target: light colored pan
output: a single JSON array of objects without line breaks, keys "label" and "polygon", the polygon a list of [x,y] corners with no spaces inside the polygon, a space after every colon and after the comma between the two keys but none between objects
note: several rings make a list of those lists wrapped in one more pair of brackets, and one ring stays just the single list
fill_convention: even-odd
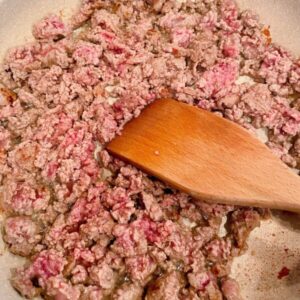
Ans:
[{"label": "light colored pan", "polygon": [[[276,213],[271,220],[264,221],[261,226],[253,231],[249,240],[249,249],[245,254],[234,261],[233,268],[233,276],[237,279],[241,286],[244,299],[257,300],[300,300],[300,216],[281,213]],[[31,39],[31,26],[33,22],[50,12],[59,12],[66,18],[79,1],[75,0],[0,0],[0,60],[8,48],[22,43]],[[238,2],[242,8],[250,8],[260,14],[263,23],[270,25],[273,39],[293,51],[295,55],[300,55],[300,0],[239,0]],[[10,268],[22,264],[22,259],[11,255],[6,251],[2,242],[0,242],[0,299],[11,300],[22,299],[10,286],[8,281]],[[283,267],[290,269],[290,275],[278,280],[278,274]]]}]

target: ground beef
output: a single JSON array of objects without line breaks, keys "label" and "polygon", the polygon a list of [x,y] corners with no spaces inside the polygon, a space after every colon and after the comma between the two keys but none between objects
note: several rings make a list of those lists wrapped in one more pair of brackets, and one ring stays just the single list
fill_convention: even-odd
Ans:
[{"label": "ground beef", "polygon": [[65,25],[59,17],[55,15],[49,15],[39,22],[34,25],[32,30],[33,36],[37,39],[45,39],[47,40],[60,38],[66,36],[70,33],[70,29],[69,26]]},{"label": "ground beef", "polygon": [[227,300],[240,300],[242,299],[240,295],[239,287],[236,281],[230,278],[229,278],[222,280],[222,286],[221,288],[223,293]]},{"label": "ground beef", "polygon": [[56,277],[51,277],[48,282],[47,280],[46,290],[48,295],[54,297],[59,300],[78,300],[80,296],[81,293],[78,287],[74,286],[67,282],[66,279],[61,276],[54,276]]},{"label": "ground beef", "polygon": [[4,235],[3,237],[5,241],[9,246],[9,248],[12,253],[24,256],[29,256],[31,253],[34,247],[41,239],[41,235],[39,235],[39,231],[36,224],[28,217],[16,216],[18,217],[10,217],[5,220],[4,229]]},{"label": "ground beef", "polygon": [[140,285],[134,284],[123,284],[115,293],[113,297],[114,300],[138,300],[142,299],[143,290]]},{"label": "ground beef", "polygon": [[240,249],[242,249],[245,247],[248,236],[251,231],[260,224],[260,217],[258,212],[252,209],[246,209],[242,210],[237,210],[232,213],[229,218],[227,226],[228,224],[230,231],[233,235],[235,241]]},{"label": "ground beef", "polygon": [[[170,0],[128,1],[82,0],[81,6],[71,20],[66,22],[56,15],[49,15],[33,26],[34,42],[9,50],[0,68],[0,163],[1,205],[6,214],[3,237],[11,252],[28,258],[26,265],[12,271],[11,284],[22,296],[32,298],[39,295],[45,298],[90,300],[109,299],[121,300],[218,299],[241,300],[238,284],[230,277],[231,261],[246,249],[248,236],[266,214],[266,210],[200,202],[129,165],[111,156],[104,150],[105,144],[120,133],[125,123],[139,115],[142,109],[158,97],[173,97],[178,100],[216,113],[244,127],[254,133],[259,129],[266,132],[266,145],[288,165],[295,168],[300,166],[300,63],[285,48],[272,44],[269,32],[253,12],[240,11],[233,0],[185,1]],[[220,226],[225,219],[226,234],[220,236]]]},{"label": "ground beef", "polygon": [[176,271],[172,272],[164,275],[155,281],[148,287],[147,292],[145,299],[148,300],[153,300],[157,299],[162,300],[173,299],[175,300],[180,299],[179,296],[180,289],[184,286],[184,279],[181,273]]}]

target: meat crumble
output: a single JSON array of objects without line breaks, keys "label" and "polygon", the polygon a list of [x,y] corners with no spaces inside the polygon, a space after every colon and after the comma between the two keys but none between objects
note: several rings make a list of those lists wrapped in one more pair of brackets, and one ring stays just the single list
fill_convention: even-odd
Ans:
[{"label": "meat crumble", "polygon": [[[9,50],[1,66],[0,77],[0,171],[1,201],[6,217],[3,228],[3,238],[11,252],[27,258],[27,264],[12,271],[11,284],[23,297],[32,298],[39,295],[46,299],[65,300],[98,300],[102,299],[125,300],[162,300],[177,299],[242,300],[238,283],[230,277],[231,261],[246,250],[248,237],[268,211],[256,208],[246,208],[200,202],[108,154],[104,145],[121,132],[125,123],[138,116],[142,109],[157,98],[168,97],[211,111],[244,127],[254,134],[259,130],[266,132],[266,144],[287,166],[300,168],[300,62],[282,47],[272,43],[269,32],[252,11],[240,11],[233,0],[214,0],[192,1],[165,0],[129,1],[82,0],[79,10],[68,22],[63,22],[59,16],[49,15],[33,26],[34,42]],[[219,232],[225,218],[226,233],[221,236]]]}]

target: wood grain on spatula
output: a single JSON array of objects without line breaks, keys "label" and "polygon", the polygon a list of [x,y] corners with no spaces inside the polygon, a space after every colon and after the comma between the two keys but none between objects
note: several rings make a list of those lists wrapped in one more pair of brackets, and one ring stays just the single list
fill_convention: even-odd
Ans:
[{"label": "wood grain on spatula", "polygon": [[140,116],[126,124],[122,133],[107,145],[108,151],[117,156],[137,166],[148,173],[189,194],[194,198],[211,202],[271,208],[300,212],[300,178],[278,159],[271,152],[266,146],[244,129],[232,122],[201,109],[169,99],[162,99],[155,101],[141,112]]}]

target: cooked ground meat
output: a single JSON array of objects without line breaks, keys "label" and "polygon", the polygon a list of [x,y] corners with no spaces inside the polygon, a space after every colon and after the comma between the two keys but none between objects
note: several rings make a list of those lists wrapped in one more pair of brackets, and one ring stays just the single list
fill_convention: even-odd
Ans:
[{"label": "cooked ground meat", "polygon": [[[238,284],[229,277],[232,259],[246,249],[247,237],[265,215],[265,209],[245,208],[199,202],[133,167],[109,155],[104,149],[106,143],[120,133],[125,123],[138,115],[144,107],[159,97],[172,97],[200,108],[206,109],[235,122],[254,133],[261,128],[267,133],[266,143],[275,154],[291,167],[300,168],[300,98],[300,63],[288,51],[272,43],[256,15],[249,11],[240,12],[233,0],[179,1],[175,0],[129,1],[82,0],[80,8],[70,21],[65,23],[57,15],[49,15],[33,26],[34,42],[9,50],[0,69],[0,176],[2,206],[7,216],[4,226],[3,237],[11,252],[28,258],[27,264],[12,271],[11,283],[20,294],[29,298],[39,295],[45,298],[81,300],[110,299],[123,300],[156,299],[221,299],[234,300],[241,299]],[[227,233],[221,237],[218,232],[225,217]],[[241,83],[240,76],[252,77],[250,81]]]},{"label": "cooked ground meat", "polygon": [[171,271],[173,272],[165,274],[162,276],[160,276],[160,278],[156,280],[148,287],[146,296],[145,297],[146,300],[162,300],[173,299],[175,300],[180,299],[179,296],[180,291],[184,286],[185,284],[183,276],[180,272],[176,271]]}]

